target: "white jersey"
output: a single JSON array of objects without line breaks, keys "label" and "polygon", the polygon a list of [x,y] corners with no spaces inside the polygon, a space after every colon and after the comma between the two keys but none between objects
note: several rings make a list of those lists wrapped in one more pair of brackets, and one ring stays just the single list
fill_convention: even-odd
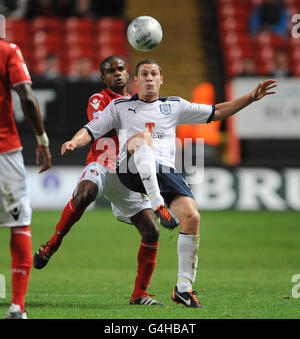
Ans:
[{"label": "white jersey", "polygon": [[91,137],[95,140],[113,129],[117,131],[119,139],[120,157],[126,150],[125,145],[128,139],[137,133],[143,131],[147,131],[151,133],[152,137],[152,148],[156,161],[160,164],[174,168],[175,166],[175,150],[176,126],[183,124],[191,124],[208,123],[212,120],[214,113],[214,106],[201,104],[191,103],[179,97],[162,97],[152,102],[147,102],[140,100],[136,94],[130,98],[122,98],[114,100],[101,112],[97,118],[89,122],[85,127],[88,131]]}]

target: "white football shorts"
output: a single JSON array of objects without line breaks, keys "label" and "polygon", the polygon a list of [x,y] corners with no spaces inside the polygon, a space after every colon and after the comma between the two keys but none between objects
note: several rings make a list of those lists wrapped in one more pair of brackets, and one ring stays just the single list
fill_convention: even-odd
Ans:
[{"label": "white football shorts", "polygon": [[26,173],[22,153],[20,149],[15,151],[0,154],[0,227],[9,227],[28,226],[31,224],[32,210],[30,206],[30,201],[26,181]]},{"label": "white football shorts", "polygon": [[[131,191],[122,184],[119,179],[117,173],[110,172],[103,166],[95,162],[92,162],[86,166],[79,180],[78,184],[82,181],[89,180],[97,184],[99,190],[98,192],[98,196],[105,196],[105,198],[111,202],[112,212],[117,219],[126,223],[132,224],[131,217],[145,209],[151,209],[151,205],[149,199],[143,194]],[[76,187],[74,194],[76,193]]]}]

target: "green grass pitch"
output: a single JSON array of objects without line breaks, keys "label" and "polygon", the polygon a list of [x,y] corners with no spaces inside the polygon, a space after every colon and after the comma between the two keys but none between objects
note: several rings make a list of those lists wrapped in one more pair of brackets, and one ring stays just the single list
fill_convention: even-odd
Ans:
[{"label": "green grass pitch", "polygon": [[[300,274],[299,247],[300,242],[299,229],[299,212],[248,212],[226,211],[201,213],[201,233],[198,274],[193,288],[200,293],[200,299],[207,309],[189,309],[171,302],[170,296],[177,279],[177,254],[176,250],[178,230],[170,231],[161,228],[160,245],[157,260],[157,264],[148,293],[156,294],[156,299],[164,303],[165,307],[145,306],[130,306],[129,301],[133,288],[137,265],[137,254],[140,237],[135,227],[115,221],[109,209],[96,209],[86,213],[65,238],[60,249],[51,259],[47,267],[40,271],[32,269],[31,277],[27,297],[27,310],[29,318],[55,318],[152,319],[244,318],[300,318],[300,299],[294,298],[291,291],[295,283],[291,283],[292,275]],[[49,239],[60,216],[60,212],[50,212],[34,211],[33,216],[32,229],[33,253],[43,243]],[[8,229],[0,229],[0,274],[4,275],[7,283],[6,298],[0,300],[0,318],[4,318],[10,302],[11,293],[10,284],[10,266],[9,243],[10,233]]]}]

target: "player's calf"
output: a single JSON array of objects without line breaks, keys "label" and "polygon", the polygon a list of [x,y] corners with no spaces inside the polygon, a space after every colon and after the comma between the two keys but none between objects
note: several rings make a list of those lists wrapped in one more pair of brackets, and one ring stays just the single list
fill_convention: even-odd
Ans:
[{"label": "player's calf", "polygon": [[128,139],[127,146],[128,151],[132,154],[140,147],[145,145],[152,146],[152,138],[151,133],[143,131],[137,133]]},{"label": "player's calf", "polygon": [[32,265],[31,244],[31,231],[29,226],[24,226],[22,227],[13,227],[11,230],[11,235],[10,248],[12,259],[12,304],[18,305],[20,308],[20,312],[25,313],[25,298],[28,286],[30,273]]},{"label": "player's calf", "polygon": [[150,209],[145,209],[135,215],[131,218],[132,223],[135,225],[139,232],[141,236],[143,242],[150,243],[155,243],[159,240],[160,230],[156,223],[156,217],[152,209],[148,208]]},{"label": "player's calf", "polygon": [[75,206],[74,199],[72,198],[65,207],[63,211],[60,219],[56,227],[55,232],[51,239],[47,243],[43,244],[40,248],[35,254],[33,259],[34,261],[33,266],[38,269],[45,267],[53,254],[57,251],[61,244],[64,237],[69,232],[71,228],[81,217],[85,210],[86,209],[80,209]]}]

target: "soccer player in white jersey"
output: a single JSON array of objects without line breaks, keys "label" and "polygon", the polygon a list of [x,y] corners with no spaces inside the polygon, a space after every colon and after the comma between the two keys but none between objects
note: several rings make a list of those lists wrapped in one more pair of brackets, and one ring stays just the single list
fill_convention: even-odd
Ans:
[{"label": "soccer player in white jersey", "polygon": [[276,87],[275,80],[267,80],[262,82],[250,93],[233,101],[221,103],[214,106],[191,103],[179,97],[173,97],[163,98],[159,96],[159,91],[163,81],[163,77],[160,65],[155,60],[147,59],[137,63],[135,81],[139,92],[130,98],[117,99],[111,102],[96,120],[90,122],[76,133],[72,139],[62,145],[61,153],[64,155],[78,148],[103,135],[114,127],[119,135],[120,148],[119,163],[117,170],[121,182],[130,189],[147,194],[154,210],[164,202],[169,206],[180,222],[180,230],[177,247],[178,257],[178,280],[172,294],[172,300],[188,307],[203,307],[192,288],[196,276],[198,257],[200,217],[193,194],[181,175],[174,170],[175,154],[175,127],[180,124],[203,123],[227,118],[253,102],[259,100],[265,96],[274,93],[271,89]]}]

